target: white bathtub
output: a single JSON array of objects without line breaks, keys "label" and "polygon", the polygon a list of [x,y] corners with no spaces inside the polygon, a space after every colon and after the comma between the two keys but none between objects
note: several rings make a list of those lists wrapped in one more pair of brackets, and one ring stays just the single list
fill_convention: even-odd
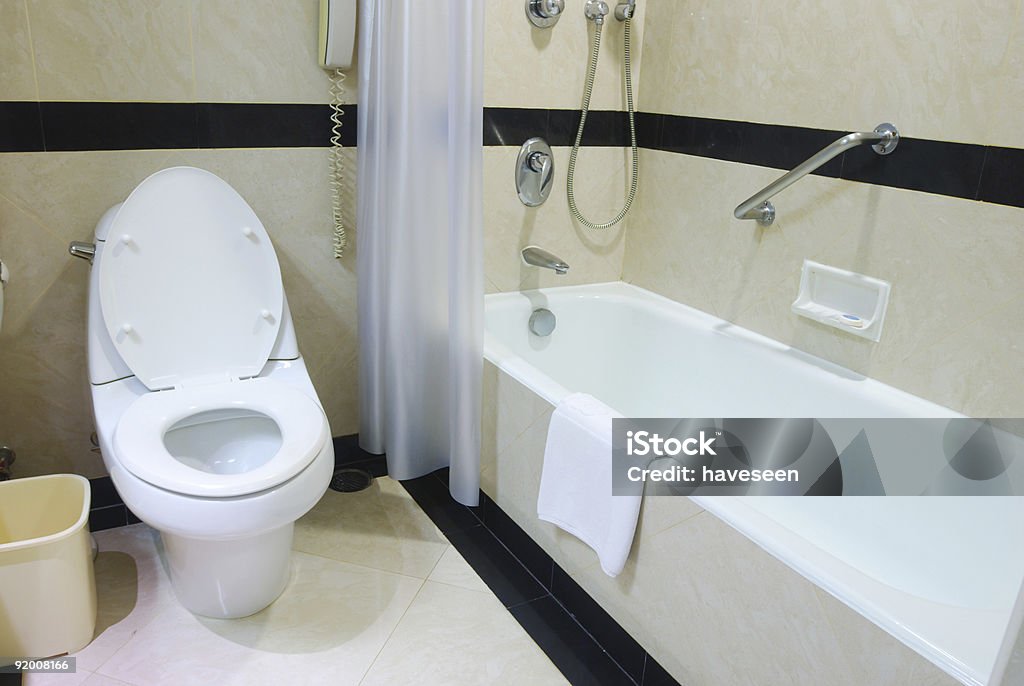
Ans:
[{"label": "white bathtub", "polygon": [[[589,392],[628,417],[957,417],[952,411],[624,282],[486,296],[485,358],[554,405],[571,392]],[[778,558],[967,685],[998,684],[1022,618],[1013,612],[1024,576],[1024,498],[999,497],[977,498],[790,498],[701,497],[694,500]],[[558,319],[554,335],[543,339],[528,333],[529,313],[540,306],[552,310]]]}]

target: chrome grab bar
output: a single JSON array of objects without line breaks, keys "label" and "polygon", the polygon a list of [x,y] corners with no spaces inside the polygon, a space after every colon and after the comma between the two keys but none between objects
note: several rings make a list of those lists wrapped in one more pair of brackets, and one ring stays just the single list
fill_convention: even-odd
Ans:
[{"label": "chrome grab bar", "polygon": [[830,144],[790,171],[736,207],[733,215],[738,219],[755,219],[761,226],[770,226],[775,220],[775,208],[769,199],[848,149],[867,143],[873,143],[872,148],[880,155],[888,155],[896,148],[899,141],[899,132],[892,124],[882,123],[871,132],[857,132],[848,134]]}]

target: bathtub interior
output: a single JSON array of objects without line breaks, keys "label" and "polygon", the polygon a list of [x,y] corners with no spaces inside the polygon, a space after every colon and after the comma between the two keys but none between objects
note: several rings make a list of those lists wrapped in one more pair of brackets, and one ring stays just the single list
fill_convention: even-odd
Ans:
[{"label": "bathtub interior", "polygon": [[[627,416],[732,417],[957,417],[958,413],[626,283],[613,283],[494,295],[487,299],[485,355],[491,362],[555,405],[569,392],[588,392]],[[988,684],[1011,633],[1011,615],[1024,575],[1024,498],[860,498],[830,499],[776,498],[699,498],[699,503],[787,564],[967,684]],[[528,315],[539,306],[553,310],[558,320],[554,335],[543,339],[528,333]]]},{"label": "bathtub interior", "polygon": [[[488,296],[485,329],[487,359],[517,376],[532,367],[554,382],[545,398],[556,404],[569,392],[585,392],[600,398],[626,416],[733,417],[953,417],[955,412],[709,315],[623,282],[580,287],[558,288]],[[552,309],[558,319],[554,335],[542,338],[530,333],[526,324],[532,311],[540,307]],[[683,342],[675,332],[682,327],[688,334]],[[713,359],[729,360],[729,365],[708,364]]]}]

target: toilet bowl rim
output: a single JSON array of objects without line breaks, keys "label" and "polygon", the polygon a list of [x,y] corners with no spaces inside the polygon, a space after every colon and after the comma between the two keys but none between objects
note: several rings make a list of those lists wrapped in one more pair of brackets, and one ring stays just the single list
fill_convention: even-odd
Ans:
[{"label": "toilet bowl rim", "polygon": [[[267,378],[258,378],[146,393],[134,400],[120,416],[114,429],[111,444],[116,459],[127,472],[151,485],[179,495],[209,498],[223,498],[256,494],[288,481],[312,462],[330,438],[328,423],[318,400],[292,385]],[[202,413],[224,409],[246,410],[260,414],[274,422],[281,434],[280,444],[274,455],[258,468],[238,474],[215,474],[192,468],[181,462],[168,451],[164,442],[166,433],[182,421]]]}]

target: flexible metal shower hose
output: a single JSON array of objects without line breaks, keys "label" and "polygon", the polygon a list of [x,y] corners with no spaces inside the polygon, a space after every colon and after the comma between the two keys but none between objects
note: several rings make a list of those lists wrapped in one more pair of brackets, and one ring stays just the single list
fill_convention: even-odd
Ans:
[{"label": "flexible metal shower hose", "polygon": [[600,46],[602,24],[596,24],[593,45],[587,69],[582,109],[582,114],[579,126],[570,155],[567,174],[567,192],[569,208],[574,218],[581,224],[592,229],[605,229],[618,223],[626,216],[635,197],[638,184],[638,150],[637,146],[631,76],[630,47],[630,18],[624,21],[624,62],[628,115],[632,153],[632,170],[630,187],[622,210],[612,219],[603,223],[596,223],[589,220],[582,214],[576,203],[574,192],[574,179],[575,167],[592,95]]}]

